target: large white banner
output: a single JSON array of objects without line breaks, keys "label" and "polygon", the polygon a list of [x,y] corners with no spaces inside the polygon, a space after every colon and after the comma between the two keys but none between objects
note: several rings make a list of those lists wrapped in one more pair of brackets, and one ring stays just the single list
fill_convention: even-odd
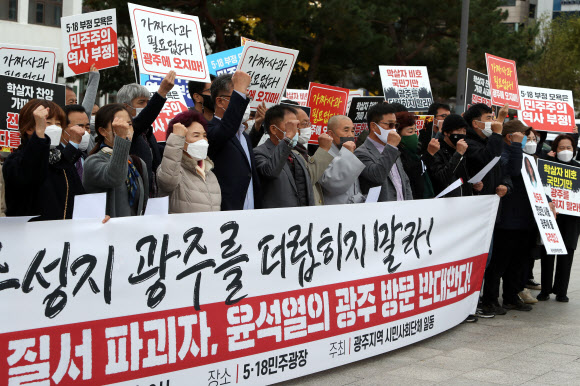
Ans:
[{"label": "large white banner", "polygon": [[54,48],[42,47],[25,46],[0,43],[0,75],[4,75],[14,77],[51,83],[55,83],[57,77],[58,49]]},{"label": "large white banner", "polygon": [[170,385],[230,383],[245,384],[270,384],[349,363],[417,342],[455,326],[475,310],[499,201],[498,197],[487,196],[336,206],[119,218],[102,225],[100,220],[78,220],[17,224],[0,223],[0,362],[0,385],[37,381],[44,385],[132,385],[166,384]]}]

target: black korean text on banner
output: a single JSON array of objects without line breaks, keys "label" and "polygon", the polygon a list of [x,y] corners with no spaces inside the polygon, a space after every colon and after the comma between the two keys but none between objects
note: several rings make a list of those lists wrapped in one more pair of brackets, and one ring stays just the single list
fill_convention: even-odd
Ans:
[{"label": "black korean text on banner", "polygon": [[521,109],[518,113],[520,119],[525,125],[530,126],[539,131],[563,132],[572,133],[575,127],[575,116],[572,92],[568,90],[549,89],[525,86],[520,85]]},{"label": "black korean text on banner", "polygon": [[248,91],[248,95],[252,100],[250,103],[250,109],[256,109],[259,104],[264,103],[269,107],[279,103],[285,90],[295,64],[298,54],[298,50],[283,48],[256,42],[246,41],[237,69],[245,72],[251,76],[251,83]]},{"label": "black korean text on banner", "polygon": [[547,254],[553,255],[568,254],[553,213],[550,209],[546,195],[536,165],[534,157],[524,154],[521,172],[526,188],[536,223]]},{"label": "black korean text on banner", "polygon": [[7,318],[0,318],[0,384],[41,381],[51,385],[160,384],[191,384],[191,379],[218,379],[241,384],[270,384],[316,372],[386,352],[438,334],[462,322],[476,306],[499,201],[498,196],[487,196],[345,206],[339,212],[329,207],[297,208],[156,216],[147,221],[134,217],[113,219],[103,226],[99,220],[75,220],[8,225],[0,222],[0,303]]},{"label": "black korean text on banner", "polygon": [[488,77],[487,75],[467,68],[466,84],[465,101],[464,112],[472,105],[479,103],[483,103],[490,107],[492,106],[491,99],[491,94]]},{"label": "black korean text on banner", "polygon": [[285,97],[296,102],[300,105],[303,106],[307,106],[309,90],[291,89],[286,89],[285,93]]},{"label": "black korean text on banner", "polygon": [[118,53],[116,9],[110,9],[101,11],[80,14],[61,18],[61,26],[63,54],[64,76],[69,77],[89,72],[90,67],[94,64],[98,70],[118,66],[119,62]]},{"label": "black korean text on banner", "polygon": [[370,108],[376,104],[384,102],[384,98],[380,96],[378,97],[359,97],[355,96],[352,99],[348,112],[348,116],[353,122],[355,130],[355,136],[358,137],[360,133],[368,128],[367,121],[367,113]]},{"label": "black korean text on banner", "polygon": [[20,134],[18,130],[19,112],[22,107],[32,99],[43,99],[55,102],[64,108],[65,103],[65,86],[58,84],[48,83],[0,75],[0,90],[4,90],[0,95],[0,150],[7,151],[11,148],[17,148],[20,144]]},{"label": "black korean text on banner", "polygon": [[580,168],[560,163],[543,160],[538,160],[538,169],[541,180],[546,193],[551,197],[552,201],[555,205],[558,213],[575,216],[580,216]]},{"label": "black korean text on banner", "polygon": [[426,66],[379,66],[379,71],[381,78],[385,101],[389,103],[399,103],[403,105],[410,111],[427,111],[429,107],[433,102],[433,98]]},{"label": "black korean text on banner", "polygon": [[58,50],[55,48],[24,46],[0,43],[0,75],[4,75],[14,77],[45,82],[56,82],[56,77],[58,58],[57,54]]},{"label": "black korean text on banner", "polygon": [[129,11],[139,66],[139,73],[153,75],[164,75],[173,70],[178,78],[203,82],[210,82],[210,74],[207,65],[205,50],[198,17],[189,15],[165,11],[134,4],[128,3]]}]

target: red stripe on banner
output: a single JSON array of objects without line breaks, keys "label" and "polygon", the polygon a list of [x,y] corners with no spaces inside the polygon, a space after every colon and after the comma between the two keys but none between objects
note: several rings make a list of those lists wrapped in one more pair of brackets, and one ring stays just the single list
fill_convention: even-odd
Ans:
[{"label": "red stripe on banner", "polygon": [[[222,303],[203,304],[198,312],[192,307],[22,331],[0,334],[0,385],[50,379],[50,384],[83,385],[108,384],[162,374],[266,352],[319,340],[407,318],[455,303],[478,291],[481,286],[487,253],[451,263],[346,282],[248,298],[229,306]],[[236,369],[236,384],[239,378],[239,364]]]}]

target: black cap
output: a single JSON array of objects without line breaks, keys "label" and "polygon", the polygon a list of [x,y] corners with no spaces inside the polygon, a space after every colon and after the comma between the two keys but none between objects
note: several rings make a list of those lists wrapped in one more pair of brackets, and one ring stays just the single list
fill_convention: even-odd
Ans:
[{"label": "black cap", "polygon": [[445,118],[441,131],[445,133],[445,132],[449,132],[462,128],[467,128],[468,126],[467,122],[465,120],[461,115],[455,114],[450,114]]}]

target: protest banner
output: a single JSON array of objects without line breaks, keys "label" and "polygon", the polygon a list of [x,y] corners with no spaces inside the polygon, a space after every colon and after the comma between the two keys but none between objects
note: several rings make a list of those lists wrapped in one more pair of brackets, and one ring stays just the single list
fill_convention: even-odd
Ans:
[{"label": "protest banner", "polygon": [[558,226],[549,205],[536,165],[534,157],[524,154],[521,171],[521,174],[525,184],[534,217],[536,221],[542,241],[548,255],[562,255],[567,254],[567,250],[565,246]]},{"label": "protest banner", "polygon": [[236,47],[236,48],[220,52],[213,54],[207,56],[208,66],[211,75],[218,76],[224,74],[233,74],[236,70],[238,63],[241,58],[243,50],[243,47]]},{"label": "protest banner", "polygon": [[349,89],[349,96],[348,98],[346,111],[350,111],[350,108],[352,100],[355,97],[361,97],[365,96],[365,90],[363,89]]},{"label": "protest banner", "polygon": [[384,99],[389,103],[399,103],[403,105],[410,111],[427,111],[429,107],[433,102],[433,98],[428,75],[427,67],[423,66],[378,66],[384,93]]},{"label": "protest banner", "polygon": [[[159,142],[166,142],[168,122],[181,112],[186,111],[188,108],[184,100],[183,95],[179,90],[175,88],[167,94],[167,99],[160,113],[157,117],[153,124],[153,132],[158,143]],[[159,85],[154,83],[144,86],[148,88],[151,95],[158,91]]]},{"label": "protest banner", "polygon": [[70,77],[89,72],[91,65],[95,65],[98,70],[119,66],[116,9],[100,11],[80,14],[61,18],[61,26],[63,58],[64,77]]},{"label": "protest banner", "polygon": [[[175,79],[174,86],[173,90],[178,90],[181,94],[187,107],[194,107],[194,102],[191,98],[188,87],[188,81],[181,79]],[[147,87],[154,85],[156,85],[155,92],[158,89],[164,77],[142,74],[141,74],[139,83]],[[151,88],[148,89],[151,91]]]},{"label": "protest banner", "polygon": [[495,56],[485,53],[487,70],[491,94],[491,99],[492,105],[503,107],[507,103],[510,108],[516,109],[520,109],[520,99],[517,74],[515,61],[510,60]]},{"label": "protest banner", "polygon": [[54,48],[25,46],[0,43],[0,75],[8,76],[45,82],[56,82],[57,76],[57,65],[58,61],[57,54],[58,50]]},{"label": "protest banner", "polygon": [[198,17],[185,14],[171,12],[128,3],[130,17],[137,54],[140,73],[165,76],[171,70],[176,71],[176,78],[205,82],[210,82],[209,71],[207,64],[204,45]]},{"label": "protest banner", "polygon": [[343,88],[310,82],[309,87],[309,91],[307,104],[311,109],[310,121],[312,125],[312,135],[309,142],[311,144],[317,144],[319,134],[327,132],[327,123],[331,116],[338,115],[345,115],[348,98],[349,90]]},{"label": "protest banner", "polygon": [[367,113],[370,108],[374,105],[378,103],[382,103],[385,99],[381,96],[375,97],[353,97],[348,112],[348,116],[353,122],[355,130],[355,138],[359,136],[361,132],[368,129],[367,120]]},{"label": "protest banner", "polygon": [[580,176],[580,168],[560,163],[538,159],[538,169],[541,181],[543,185],[545,192],[552,200],[556,207],[558,213],[574,216],[580,216],[580,183],[578,179]]},{"label": "protest banner", "polygon": [[20,134],[18,130],[19,112],[22,107],[32,99],[43,99],[55,102],[63,108],[65,105],[65,85],[56,84],[37,81],[0,75],[0,90],[4,90],[0,95],[0,151],[5,152],[20,145]]},{"label": "protest banner", "polygon": [[433,124],[434,120],[434,116],[432,115],[428,115],[416,114],[416,118],[415,122],[416,130],[418,136],[420,131],[426,129],[426,125]]},{"label": "protest banner", "polygon": [[251,110],[255,110],[263,101],[268,108],[279,103],[286,88],[298,55],[298,51],[296,50],[279,47],[256,42],[247,41],[243,48],[242,56],[238,64],[237,69],[245,72],[251,76],[251,83],[248,89],[248,95],[252,100],[249,105]]},{"label": "protest banner", "polygon": [[521,101],[521,110],[518,112],[519,118],[525,125],[530,126],[539,131],[562,132],[571,133],[576,126],[572,92],[569,90],[563,90],[549,89],[525,86],[519,86]]},{"label": "protest banner", "polygon": [[302,106],[307,106],[308,100],[308,90],[290,89],[286,89],[285,93],[285,97],[298,103]]},{"label": "protest banner", "polygon": [[492,108],[491,97],[491,93],[489,83],[488,75],[467,68],[466,83],[466,87],[464,109],[465,112],[472,104],[483,103]]},{"label": "protest banner", "polygon": [[148,222],[138,217],[113,218],[105,225],[98,219],[87,219],[0,225],[0,262],[4,268],[0,273],[0,301],[4,318],[0,318],[0,357],[6,361],[0,368],[0,384],[40,381],[47,385],[190,385],[194,379],[245,384],[270,384],[339,366],[418,342],[454,327],[475,312],[499,201],[496,195],[485,196],[351,205],[343,205],[340,209],[319,207],[148,216]]}]

